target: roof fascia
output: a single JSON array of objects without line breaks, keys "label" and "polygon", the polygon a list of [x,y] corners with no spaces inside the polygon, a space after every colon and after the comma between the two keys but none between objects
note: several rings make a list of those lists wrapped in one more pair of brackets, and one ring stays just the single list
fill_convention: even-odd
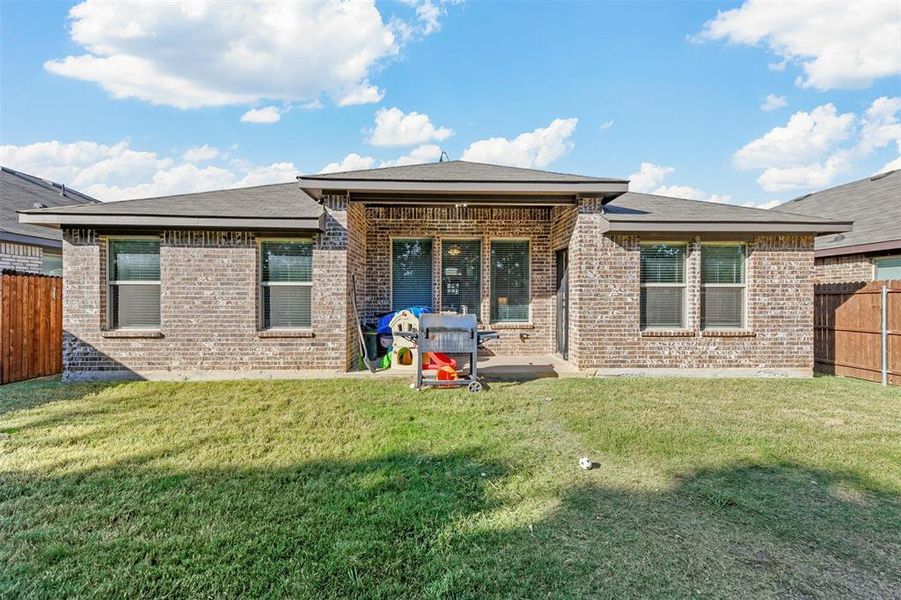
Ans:
[{"label": "roof fascia", "polygon": [[263,218],[153,216],[133,215],[101,215],[38,213],[20,213],[20,222],[52,227],[59,226],[81,226],[148,227],[180,227],[216,228],[227,229],[264,229],[279,230],[283,229],[325,231],[325,213],[318,217],[291,219]]}]

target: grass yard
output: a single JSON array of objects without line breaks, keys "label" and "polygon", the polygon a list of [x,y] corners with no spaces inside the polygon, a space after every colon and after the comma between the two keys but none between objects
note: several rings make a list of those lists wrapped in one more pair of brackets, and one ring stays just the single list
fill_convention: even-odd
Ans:
[{"label": "grass yard", "polygon": [[[37,382],[0,387],[0,596],[5,597],[405,597],[899,597],[901,588],[901,391],[863,382],[824,377],[811,380],[574,379],[500,383],[478,396],[457,390],[410,391],[405,381],[367,380],[79,385]],[[576,466],[581,455],[590,455],[600,467],[586,472]]]}]

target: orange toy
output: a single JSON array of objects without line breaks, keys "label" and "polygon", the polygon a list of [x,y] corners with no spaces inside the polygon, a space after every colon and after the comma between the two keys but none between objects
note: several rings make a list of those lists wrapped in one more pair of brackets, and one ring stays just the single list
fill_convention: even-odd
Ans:
[{"label": "orange toy", "polygon": [[443,353],[437,352],[429,352],[424,355],[424,361],[423,370],[437,370],[444,366],[449,366],[456,370],[457,368],[457,361],[454,359]]},{"label": "orange toy", "polygon": [[455,368],[449,365],[445,365],[438,368],[437,373],[437,379],[441,381],[452,381],[458,378],[457,372]]}]

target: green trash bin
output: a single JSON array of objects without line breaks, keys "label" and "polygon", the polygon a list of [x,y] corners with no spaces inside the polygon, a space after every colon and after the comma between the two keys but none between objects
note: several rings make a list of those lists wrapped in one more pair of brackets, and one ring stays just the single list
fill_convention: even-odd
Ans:
[{"label": "green trash bin", "polygon": [[378,353],[378,335],[376,330],[372,329],[363,330],[364,341],[368,357],[372,360],[376,360]]}]

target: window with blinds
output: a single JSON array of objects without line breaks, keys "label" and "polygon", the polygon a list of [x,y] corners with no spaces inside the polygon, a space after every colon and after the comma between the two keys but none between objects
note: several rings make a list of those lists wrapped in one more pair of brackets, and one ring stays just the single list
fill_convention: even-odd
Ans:
[{"label": "window with blinds", "polygon": [[701,253],[701,328],[706,329],[739,328],[744,327],[745,311],[745,249],[742,244],[734,245],[703,245]]},{"label": "window with blinds", "polygon": [[686,247],[682,245],[660,244],[641,245],[640,254],[640,328],[660,328],[679,329],[685,327],[685,261]]},{"label": "window with blinds", "polygon": [[392,310],[400,310],[415,306],[432,307],[432,239],[394,239],[392,243]]},{"label": "window with blinds", "polygon": [[466,306],[468,312],[478,316],[480,312],[481,288],[481,240],[442,240],[441,288],[441,310],[460,312],[462,306]]},{"label": "window with blinds", "polygon": [[312,324],[312,255],[313,243],[308,240],[293,240],[291,241],[263,241],[260,246],[261,254],[260,275],[261,297],[261,329],[309,328]]},{"label": "window with blinds", "polygon": [[155,329],[160,327],[160,239],[128,238],[130,239],[110,239],[108,245],[108,328],[113,329]]},{"label": "window with blinds", "polygon": [[491,321],[496,323],[509,322],[525,322],[529,321],[530,293],[530,272],[529,241],[493,240],[491,244],[490,254],[491,264]]}]

